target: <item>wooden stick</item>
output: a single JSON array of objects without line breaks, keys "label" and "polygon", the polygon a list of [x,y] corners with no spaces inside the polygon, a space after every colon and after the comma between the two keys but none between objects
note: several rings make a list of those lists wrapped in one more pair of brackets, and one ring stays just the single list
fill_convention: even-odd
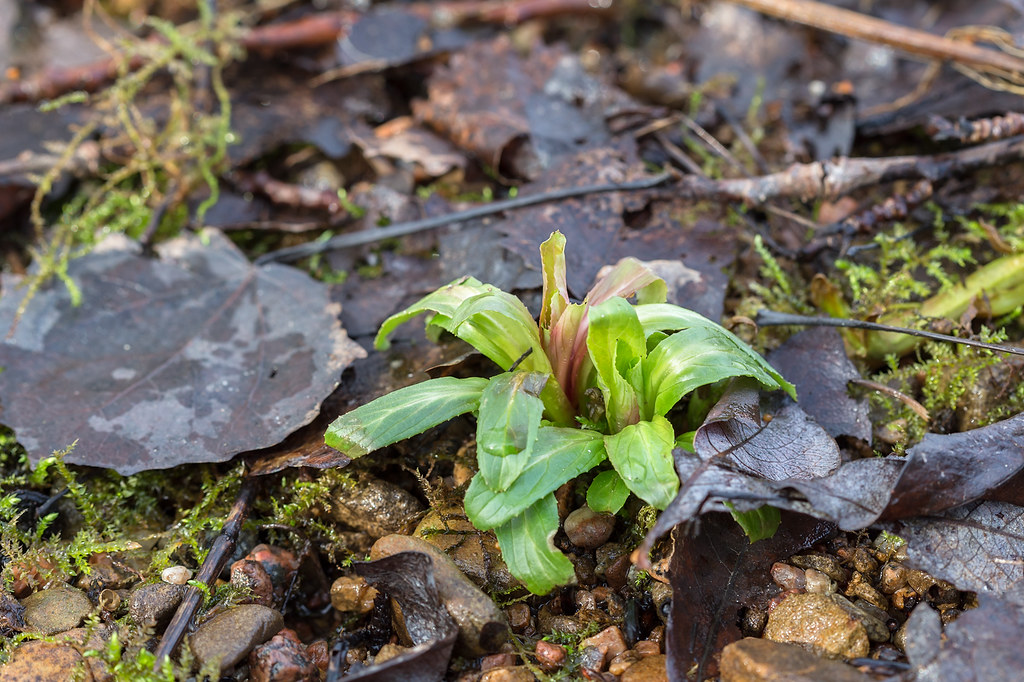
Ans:
[{"label": "wooden stick", "polygon": [[[206,585],[213,585],[235,548],[238,536],[259,483],[259,478],[252,476],[246,476],[242,483],[241,489],[220,533],[212,545],[202,566],[194,579]],[[159,673],[164,660],[172,654],[189,628],[191,622],[203,599],[203,593],[195,587],[190,587],[165,631],[156,649],[155,656],[154,671]]]},{"label": "wooden stick", "polygon": [[928,60],[948,61],[973,67],[984,71],[994,70],[1024,75],[1024,60],[1003,52],[980,47],[972,43],[954,40],[912,28],[901,26],[856,12],[836,7],[812,0],[728,0],[734,3],[780,19],[791,21],[845,36],[892,47],[908,54]]}]

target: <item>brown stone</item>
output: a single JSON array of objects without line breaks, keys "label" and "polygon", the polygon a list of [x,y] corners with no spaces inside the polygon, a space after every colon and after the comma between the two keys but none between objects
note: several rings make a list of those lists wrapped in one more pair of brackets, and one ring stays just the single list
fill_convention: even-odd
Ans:
[{"label": "brown stone", "polygon": [[829,595],[805,593],[789,595],[771,611],[764,633],[764,638],[772,641],[796,643],[813,647],[827,656],[835,658],[852,658],[868,656],[869,640],[864,624],[852,616]]},{"label": "brown stone", "polygon": [[485,671],[496,668],[511,667],[515,665],[517,656],[511,653],[499,653],[483,657],[480,662],[480,670]]},{"label": "brown stone", "polygon": [[330,589],[330,597],[333,608],[341,612],[369,613],[373,608],[375,599],[378,592],[375,588],[367,584],[365,580],[358,576],[341,576],[335,580]]},{"label": "brown stone", "polygon": [[563,646],[543,640],[539,640],[536,644],[535,651],[538,665],[546,671],[550,672],[560,667],[564,664],[566,657],[566,651]]},{"label": "brown stone", "polygon": [[620,682],[668,682],[667,663],[666,655],[658,654],[643,658],[627,668],[620,678]]},{"label": "brown stone", "polygon": [[532,672],[525,666],[516,666],[491,669],[483,673],[480,678],[480,682],[535,682],[536,678]]},{"label": "brown stone", "polygon": [[613,625],[590,637],[582,640],[580,644],[581,648],[586,647],[593,647],[602,653],[605,662],[609,661],[619,654],[627,650],[628,647],[622,632],[618,627]]},{"label": "brown stone", "polygon": [[846,664],[820,657],[795,644],[778,643],[763,639],[746,638],[727,645],[722,653],[720,664],[720,682],[821,682],[825,680],[832,682],[870,682],[873,678]]}]

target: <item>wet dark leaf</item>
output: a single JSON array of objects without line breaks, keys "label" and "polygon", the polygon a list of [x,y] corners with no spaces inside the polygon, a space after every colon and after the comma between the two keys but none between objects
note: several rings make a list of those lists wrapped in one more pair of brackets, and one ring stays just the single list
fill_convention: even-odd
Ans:
[{"label": "wet dark leaf", "polygon": [[721,456],[738,470],[771,480],[820,478],[834,472],[841,463],[837,443],[797,405],[790,400],[782,401],[780,395],[767,398],[779,407],[771,410],[772,418],[767,423],[761,419],[760,394],[753,382],[736,380],[711,411],[695,435],[693,448],[705,461]]},{"label": "wet dark leaf", "polygon": [[436,71],[428,83],[428,100],[414,103],[414,114],[446,135],[458,146],[469,151],[502,174],[516,178],[535,178],[561,156],[608,141],[610,135],[605,119],[631,101],[626,95],[586,74],[577,58],[562,47],[535,46],[527,59],[521,58],[508,36],[502,35],[491,41],[475,43],[452,57],[449,65]]},{"label": "wet dark leaf", "polygon": [[1024,468],[1024,414],[1020,414],[1003,421],[984,427],[965,432],[945,435],[927,434],[919,444],[909,449],[907,465],[892,495],[892,499],[882,518],[889,519],[931,514],[958,506],[977,499],[1008,481]]},{"label": "wet dark leaf", "polygon": [[241,165],[286,145],[302,142],[316,146],[327,158],[338,159],[349,153],[356,135],[363,137],[372,136],[372,131],[364,121],[382,119],[389,111],[386,105],[389,101],[381,78],[372,74],[328,83],[318,88],[296,87],[296,81],[302,82],[307,76],[274,71],[264,72],[233,85],[232,126],[238,142],[227,148],[233,166]]},{"label": "wet dark leaf", "polygon": [[842,338],[836,329],[820,327],[798,333],[769,355],[767,359],[785,378],[796,386],[799,405],[833,437],[851,436],[870,442],[871,432],[867,401],[851,399],[847,392],[847,382],[861,377],[846,354]]},{"label": "wet dark leaf", "polygon": [[[83,303],[72,307],[66,287],[57,282],[39,292],[14,332],[0,344],[0,390],[4,422],[13,427],[34,462],[79,441],[68,462],[115,469],[124,474],[196,462],[227,460],[237,453],[271,446],[316,416],[321,401],[338,385],[342,369],[365,352],[348,338],[338,322],[338,306],[329,302],[326,288],[296,269],[275,264],[255,269],[222,234],[210,230],[202,236],[178,238],[159,247],[160,260],[141,257],[136,244],[120,239],[70,263],[69,273],[82,291]],[[0,327],[9,329],[22,296],[5,277],[6,296],[0,299]]]},{"label": "wet dark leaf", "polygon": [[726,645],[741,638],[741,610],[773,589],[769,572],[771,564],[832,534],[835,527],[828,523],[797,514],[785,513],[779,530],[774,537],[752,544],[729,514],[714,513],[704,516],[696,527],[696,536],[687,536],[682,525],[674,533],[675,546],[669,570],[669,578],[673,593],[666,647],[670,679],[683,680],[694,665],[702,666],[704,674],[694,679],[702,679],[715,674],[717,664],[712,657]]},{"label": "wet dark leaf", "polygon": [[382,664],[344,678],[376,682],[389,682],[396,680],[415,682],[433,682],[444,678],[458,631],[456,626],[439,598],[433,574],[432,560],[428,555],[417,552],[402,552],[376,561],[354,564],[355,572],[385,592],[399,604],[404,628],[410,638],[413,649]]},{"label": "wet dark leaf", "polygon": [[[989,682],[1018,679],[1024,667],[1024,649],[1020,645],[1024,632],[1024,608],[1020,604],[994,597],[987,597],[982,599],[979,607],[963,614],[954,622],[946,626],[940,638],[937,627],[932,634],[938,652],[934,659],[920,664],[912,658],[914,664],[917,682],[944,682],[952,680],[959,682]],[[922,603],[917,609],[931,608]],[[932,621],[939,621],[937,613]]]},{"label": "wet dark leaf", "polygon": [[978,592],[979,596],[993,596],[1014,601],[1024,606],[1024,523],[1024,508],[1007,503],[984,501],[971,503],[943,513],[939,516],[918,517],[886,525],[889,529],[907,541],[908,565],[955,584],[960,589]]},{"label": "wet dark leaf", "polygon": [[676,449],[674,453],[676,469],[684,483],[678,495],[662,514],[640,547],[640,554],[646,553],[655,540],[677,525],[694,521],[703,513],[720,510],[722,501],[731,502],[738,511],[748,511],[766,504],[833,522],[844,530],[858,530],[873,524],[888,503],[891,491],[905,463],[901,458],[876,458],[856,460],[845,464],[831,474],[820,478],[795,478],[774,481],[722,467],[722,462],[702,461],[699,456]]},{"label": "wet dark leaf", "polygon": [[[712,216],[692,221],[692,208],[674,200],[652,200],[650,195],[635,192],[594,195],[516,211],[495,226],[505,236],[503,244],[539,272],[541,262],[535,245],[544,241],[554,229],[561,230],[571,247],[566,251],[568,287],[573,296],[583,298],[602,267],[630,256],[653,263],[669,285],[669,301],[696,311],[714,320],[720,320],[728,278],[725,272],[734,260],[736,249],[735,234]],[[535,181],[521,188],[521,195],[539,194],[553,189],[637,180],[645,176],[644,165],[637,159],[632,142],[621,141],[614,147],[587,150],[561,159]],[[685,209],[687,218],[681,218]]]}]

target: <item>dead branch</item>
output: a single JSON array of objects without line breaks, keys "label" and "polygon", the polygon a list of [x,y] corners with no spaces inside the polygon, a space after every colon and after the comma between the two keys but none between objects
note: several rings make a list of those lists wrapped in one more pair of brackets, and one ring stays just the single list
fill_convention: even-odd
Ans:
[{"label": "dead branch", "polygon": [[841,158],[836,160],[806,164],[795,164],[780,172],[747,179],[710,180],[694,176],[683,177],[674,188],[683,197],[696,200],[706,199],[729,200],[756,206],[773,199],[786,198],[808,201],[815,199],[833,199],[864,187],[901,180],[927,180],[934,182],[987,167],[996,167],[1024,159],[1024,138],[1014,138],[932,156],[905,156],[882,158]]},{"label": "dead branch", "polygon": [[275,204],[292,207],[327,212],[334,218],[341,218],[346,212],[337,192],[306,187],[277,180],[264,171],[260,171],[253,174],[234,174],[233,181],[240,191],[263,194]]},{"label": "dead branch", "polygon": [[899,25],[859,13],[810,0],[729,0],[734,3],[750,8],[767,15],[873,43],[883,44],[911,55],[930,60],[948,61],[977,69],[983,72],[990,71],[1024,74],[1024,60],[1007,53],[980,47],[970,42],[960,41]]},{"label": "dead branch", "polygon": [[[235,548],[240,530],[247,516],[260,479],[247,475],[243,480],[240,491],[219,535],[214,542],[195,580],[205,585],[213,585]],[[189,628],[192,619],[203,600],[203,592],[195,587],[189,588],[159,643],[155,653],[156,659],[153,670],[159,672],[164,660],[172,654]]]}]

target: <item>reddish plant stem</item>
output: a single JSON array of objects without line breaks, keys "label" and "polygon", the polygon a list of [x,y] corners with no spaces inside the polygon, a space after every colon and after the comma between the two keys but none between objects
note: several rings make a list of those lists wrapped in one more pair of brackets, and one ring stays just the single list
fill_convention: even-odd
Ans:
[{"label": "reddish plant stem", "polygon": [[[206,585],[213,585],[235,548],[240,530],[248,514],[249,509],[260,480],[253,476],[246,476],[243,480],[240,491],[219,535],[214,542],[195,580]],[[203,600],[203,592],[194,587],[189,587],[187,592],[159,643],[155,653],[154,671],[159,672],[164,660],[174,652],[187,631],[195,614]]]}]

